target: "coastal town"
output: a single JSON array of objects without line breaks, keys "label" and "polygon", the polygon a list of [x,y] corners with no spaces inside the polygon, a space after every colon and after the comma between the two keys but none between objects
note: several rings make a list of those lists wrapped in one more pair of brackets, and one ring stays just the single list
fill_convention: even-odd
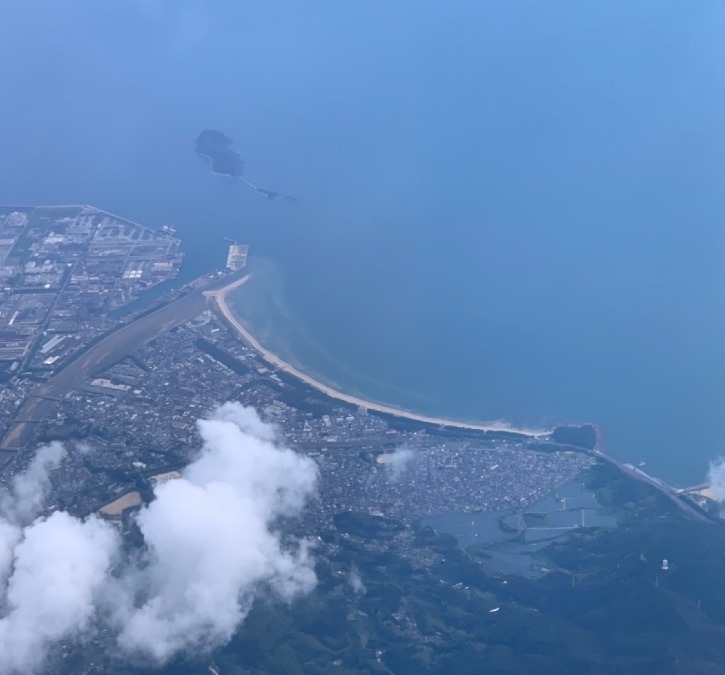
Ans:
[{"label": "coastal town", "polygon": [[[242,342],[210,311],[168,333],[88,381],[57,403],[57,413],[37,425],[34,436],[39,444],[62,439],[69,452],[53,482],[55,504],[77,513],[89,513],[128,493],[137,493],[132,505],[150,492],[160,477],[168,477],[191,460],[201,444],[195,422],[224,401],[233,400],[252,406],[279,429],[280,442],[314,458],[320,470],[320,491],[306,519],[310,532],[330,526],[335,512],[356,511],[393,517],[405,522],[452,510],[476,511],[520,507],[539,499],[595,461],[573,449],[537,450],[538,441],[525,438],[460,438],[453,434],[432,434],[414,421],[410,427],[393,425],[368,410],[329,401],[307,386],[270,370],[254,350]],[[404,450],[405,466],[395,460]]]},{"label": "coastal town", "polygon": [[[407,522],[445,511],[481,511],[523,507],[547,494],[593,464],[594,458],[580,449],[548,443],[546,433],[512,430],[498,425],[454,424],[350,397],[312,379],[265,351],[232,315],[225,301],[226,294],[243,284],[247,246],[231,244],[226,275],[215,274],[190,286],[196,305],[176,294],[156,304],[169,316],[176,302],[188,302],[187,316],[177,311],[173,324],[149,315],[154,330],[136,344],[129,343],[111,360],[93,340],[117,327],[134,328],[133,318],[113,319],[113,311],[148,287],[175,276],[181,260],[179,241],[171,232],[142,228],[86,206],[54,209],[4,209],[3,218],[4,322],[0,352],[5,356],[6,382],[0,393],[0,417],[4,482],[29,462],[36,447],[57,440],[64,443],[67,456],[53,478],[53,506],[81,515],[97,511],[117,519],[151,497],[154,485],[175,475],[194,455],[201,443],[195,423],[222,402],[233,400],[253,407],[279,430],[279,442],[315,459],[320,471],[319,493],[304,519],[310,532],[329,526],[335,513],[354,510]],[[44,298],[34,312],[23,311],[34,296]]]}]

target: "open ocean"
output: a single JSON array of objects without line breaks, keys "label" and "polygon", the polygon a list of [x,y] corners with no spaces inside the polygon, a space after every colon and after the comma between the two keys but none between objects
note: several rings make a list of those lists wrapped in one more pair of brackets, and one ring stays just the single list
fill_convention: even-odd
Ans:
[{"label": "open ocean", "polygon": [[[185,280],[225,263],[228,238],[250,243],[255,278],[233,301],[264,342],[314,374],[356,394],[440,416],[546,426],[559,422],[593,422],[604,429],[606,451],[681,486],[703,480],[710,460],[725,452],[725,130],[725,6],[720,0],[585,3],[559,0],[364,3],[200,1],[29,3],[14,0],[0,7],[0,23],[8,26],[9,9],[22,15],[0,41],[0,203],[88,203],[147,225],[175,224],[186,249]],[[216,176],[193,152],[193,140],[204,127],[220,129],[235,139],[251,183],[299,197],[299,204],[267,201],[237,180]]]}]

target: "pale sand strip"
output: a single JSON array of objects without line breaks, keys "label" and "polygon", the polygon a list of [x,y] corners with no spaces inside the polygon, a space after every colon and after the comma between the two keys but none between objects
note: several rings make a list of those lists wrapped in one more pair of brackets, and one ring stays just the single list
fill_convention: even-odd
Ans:
[{"label": "pale sand strip", "polygon": [[236,330],[242,338],[270,364],[279,370],[291,375],[332,398],[357,406],[362,406],[366,409],[421,422],[462,429],[483,431],[510,432],[536,438],[548,435],[551,430],[524,429],[515,428],[507,424],[497,422],[485,424],[467,422],[423,415],[397,407],[365,400],[339,391],[302,372],[262,346],[244,327],[230,309],[226,301],[227,294],[247,282],[250,277],[249,274],[218,290],[204,292],[205,296],[212,301],[225,318]]},{"label": "pale sand strip", "polygon": [[122,515],[123,511],[128,508],[141,505],[142,501],[139,491],[132,491],[103,506],[98,510],[103,514],[110,517],[118,517]]}]

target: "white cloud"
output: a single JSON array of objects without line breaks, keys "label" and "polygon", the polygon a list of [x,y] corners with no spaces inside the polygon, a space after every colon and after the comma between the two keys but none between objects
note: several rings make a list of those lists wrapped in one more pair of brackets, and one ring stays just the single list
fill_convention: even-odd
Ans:
[{"label": "white cloud", "polygon": [[400,448],[388,455],[385,463],[390,475],[391,481],[396,482],[401,478],[410,462],[414,457],[414,452],[408,448]]},{"label": "white cloud", "polygon": [[720,501],[725,501],[725,458],[722,457],[717,460],[710,463],[707,479],[714,498]]},{"label": "white cloud", "polygon": [[0,526],[0,583],[3,590],[4,617],[0,621],[0,672],[28,672],[39,667],[51,643],[83,635],[94,621],[105,621],[116,632],[120,653],[160,664],[179,653],[209,649],[228,641],[260,592],[271,592],[288,601],[311,590],[317,582],[307,544],[283,545],[276,527],[278,518],[297,515],[315,488],[317,472],[314,462],[276,444],[273,428],[261,421],[254,410],[229,402],[198,423],[204,444],[199,455],[178,478],[159,485],[149,506],[143,507],[136,518],[145,543],[139,563],[121,565],[113,576],[108,571],[120,551],[120,539],[111,525],[94,517],[82,520],[61,512],[26,523],[39,509],[48,486],[48,473],[63,457],[60,446],[42,450],[26,472],[13,483],[12,498],[5,499]]},{"label": "white cloud", "polygon": [[50,487],[49,472],[58,467],[65,453],[62,445],[56,441],[48,445],[40,448],[25,471],[15,476],[11,484],[11,490],[5,492],[0,500],[0,512],[3,518],[19,524],[27,524],[40,512],[46,495]]},{"label": "white cloud", "polygon": [[366,594],[367,590],[364,584],[357,568],[353,566],[348,577],[348,582],[351,588],[356,595],[362,595]]},{"label": "white cloud", "polygon": [[0,672],[30,672],[42,665],[47,647],[55,641],[76,635],[87,628],[94,614],[98,593],[107,581],[110,564],[118,546],[115,531],[105,523],[94,517],[82,521],[62,512],[56,512],[46,519],[39,519],[23,531],[23,537],[14,550],[14,568],[8,583],[5,605],[6,614],[0,621]]},{"label": "white cloud", "polygon": [[12,569],[14,553],[15,549],[21,538],[21,532],[20,528],[9,523],[6,520],[0,519],[0,601],[4,600],[7,579]]}]

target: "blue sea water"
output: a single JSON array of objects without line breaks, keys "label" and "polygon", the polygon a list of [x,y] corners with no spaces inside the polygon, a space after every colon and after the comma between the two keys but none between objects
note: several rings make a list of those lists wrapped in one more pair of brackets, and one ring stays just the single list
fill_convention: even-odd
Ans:
[{"label": "blue sea water", "polygon": [[[425,412],[465,419],[507,419],[516,424],[545,425],[563,421],[591,421],[603,427],[607,451],[680,485],[701,480],[711,459],[725,451],[720,423],[725,409],[725,42],[725,6],[716,0],[587,3],[559,0],[362,3],[196,1],[10,2],[0,4],[0,23],[8,27],[0,44],[0,203],[89,203],[150,225],[175,224],[186,244],[185,279],[224,263],[227,237],[251,243],[256,279],[236,300],[238,309],[271,346],[344,389]],[[203,127],[221,129],[234,138],[252,183],[300,197],[296,205],[265,200],[238,181],[214,175],[193,153],[193,140]]]}]

